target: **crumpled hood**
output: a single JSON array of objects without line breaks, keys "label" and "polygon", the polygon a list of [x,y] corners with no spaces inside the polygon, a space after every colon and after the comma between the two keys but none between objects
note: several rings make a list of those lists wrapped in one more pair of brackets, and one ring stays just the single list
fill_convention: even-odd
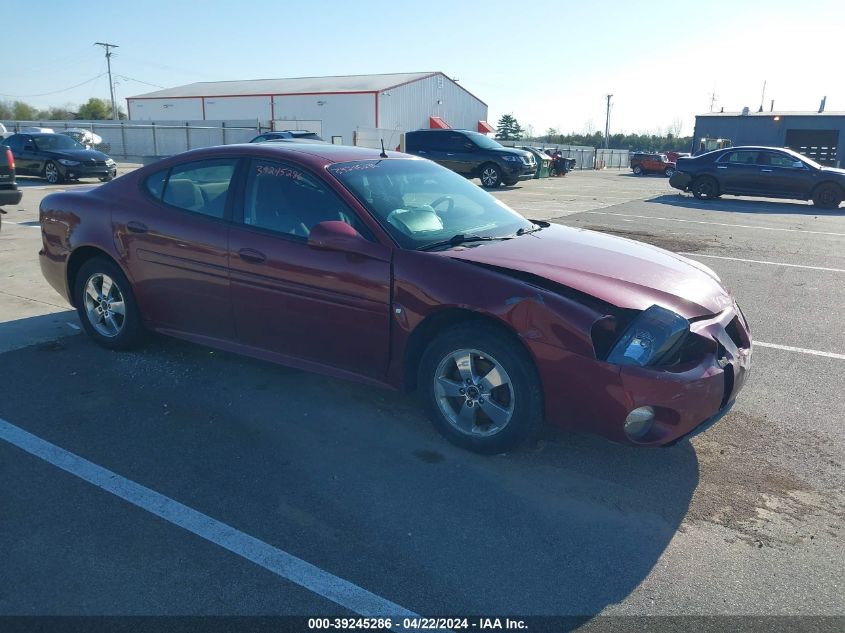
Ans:
[{"label": "crumpled hood", "polygon": [[656,303],[688,318],[718,313],[734,304],[729,292],[710,269],[703,265],[663,249],[639,242],[597,232],[552,224],[540,231],[508,240],[482,243],[441,251],[442,256],[537,275],[587,294],[622,308],[643,310]]}]

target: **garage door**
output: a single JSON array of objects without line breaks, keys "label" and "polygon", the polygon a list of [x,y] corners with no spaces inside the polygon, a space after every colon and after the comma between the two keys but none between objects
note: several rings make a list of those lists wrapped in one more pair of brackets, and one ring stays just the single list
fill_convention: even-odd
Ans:
[{"label": "garage door", "polygon": [[786,133],[786,146],[810,158],[823,165],[836,166],[836,161],[839,130],[810,130],[788,129]]}]

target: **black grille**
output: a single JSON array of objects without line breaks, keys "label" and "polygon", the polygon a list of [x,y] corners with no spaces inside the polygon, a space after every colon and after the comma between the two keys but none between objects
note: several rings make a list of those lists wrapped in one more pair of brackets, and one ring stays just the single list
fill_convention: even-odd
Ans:
[{"label": "black grille", "polygon": [[735,317],[725,328],[726,332],[735,345],[739,348],[748,348],[748,340],[739,324],[738,317]]}]

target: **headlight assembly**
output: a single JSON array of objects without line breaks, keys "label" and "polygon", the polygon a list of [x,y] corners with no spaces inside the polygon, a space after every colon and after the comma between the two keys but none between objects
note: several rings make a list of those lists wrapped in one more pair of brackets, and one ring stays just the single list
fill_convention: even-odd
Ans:
[{"label": "headlight assembly", "polygon": [[617,364],[644,367],[657,365],[671,353],[678,348],[689,333],[689,322],[674,312],[656,305],[652,305],[638,316],[615,343],[607,357],[607,362]]},{"label": "headlight assembly", "polygon": [[508,162],[519,162],[521,161],[521,157],[513,155],[509,155],[505,154],[506,155],[502,155],[502,159]]}]

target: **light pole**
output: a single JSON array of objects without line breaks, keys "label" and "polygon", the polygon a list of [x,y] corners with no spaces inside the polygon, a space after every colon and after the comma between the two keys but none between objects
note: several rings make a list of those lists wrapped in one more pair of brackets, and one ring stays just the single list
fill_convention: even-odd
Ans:
[{"label": "light pole", "polygon": [[95,45],[103,46],[105,50],[105,54],[107,63],[111,101],[113,120],[118,120],[118,113],[116,107],[114,93],[114,85],[112,79],[110,60],[113,53],[109,50],[112,48],[117,48],[118,46],[113,44],[100,42],[96,42]]},{"label": "light pole", "polygon": [[606,97],[607,101],[606,114],[606,121],[604,139],[604,148],[608,150],[609,144],[609,138],[608,140],[609,132],[609,115],[610,111],[612,94],[608,94]]}]

